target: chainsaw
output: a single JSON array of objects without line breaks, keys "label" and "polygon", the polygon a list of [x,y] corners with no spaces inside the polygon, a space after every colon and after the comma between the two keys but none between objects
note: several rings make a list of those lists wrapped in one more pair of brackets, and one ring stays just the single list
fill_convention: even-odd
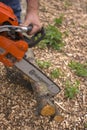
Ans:
[{"label": "chainsaw", "polygon": [[27,27],[25,26],[19,26],[17,18],[14,13],[12,9],[6,5],[0,2],[0,62],[2,62],[5,66],[10,67],[16,66],[15,67],[26,75],[34,81],[37,82],[41,81],[45,83],[46,84],[48,89],[53,96],[59,93],[60,91],[60,87],[55,83],[48,77],[37,67],[26,58],[27,53],[25,53],[29,50],[27,49],[33,47],[37,44],[43,39],[45,35],[45,31],[43,27],[42,28],[41,30],[32,36],[31,37],[27,37],[25,34],[30,33],[33,27],[32,24]]}]

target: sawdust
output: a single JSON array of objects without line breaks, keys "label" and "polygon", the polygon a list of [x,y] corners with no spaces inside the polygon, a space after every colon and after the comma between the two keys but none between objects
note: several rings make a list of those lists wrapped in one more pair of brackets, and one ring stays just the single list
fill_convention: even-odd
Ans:
[{"label": "sawdust", "polygon": [[[3,65],[1,63],[0,66],[0,85],[1,83],[0,90],[0,130],[59,130],[86,130],[87,128],[87,78],[82,78],[77,76],[72,72],[68,66],[68,64],[71,60],[75,60],[80,62],[81,63],[87,62],[87,1],[85,0],[76,0],[78,1],[72,0],[49,0],[51,1],[45,0],[40,0],[40,12],[39,12],[41,20],[45,27],[48,24],[53,24],[53,22],[54,18],[58,18],[62,13],[64,15],[64,19],[62,25],[59,29],[63,32],[67,31],[68,32],[68,36],[63,38],[66,44],[62,52],[55,51],[51,49],[46,48],[45,50],[42,50],[37,47],[33,48],[36,58],[37,59],[50,61],[52,62],[52,66],[49,70],[45,70],[48,76],[50,71],[54,68],[58,67],[64,72],[64,76],[54,80],[61,88],[61,92],[55,97],[55,103],[57,107],[61,112],[61,113],[64,117],[64,121],[60,123],[58,123],[54,121],[50,122],[49,118],[40,116],[35,116],[36,102],[35,98],[32,93],[32,91],[29,91],[29,84],[27,81],[26,83],[20,78],[16,77],[15,76],[16,80],[10,81],[11,80],[6,77],[6,71]],[[64,92],[64,81],[68,79],[73,82],[74,82],[79,79],[80,83],[79,90],[80,92],[75,98],[71,100],[65,99]],[[22,1],[23,9],[23,16],[25,13],[25,5],[23,0],[20,1]]]}]

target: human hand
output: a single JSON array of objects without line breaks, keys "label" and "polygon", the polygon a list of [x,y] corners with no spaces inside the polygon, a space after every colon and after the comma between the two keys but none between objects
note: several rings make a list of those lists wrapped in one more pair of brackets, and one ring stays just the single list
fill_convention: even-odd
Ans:
[{"label": "human hand", "polygon": [[31,23],[33,26],[32,31],[28,34],[30,35],[34,34],[40,30],[42,26],[38,15],[37,12],[33,11],[32,11],[28,13],[27,14],[25,18],[24,23],[21,25],[25,26],[29,26]]}]

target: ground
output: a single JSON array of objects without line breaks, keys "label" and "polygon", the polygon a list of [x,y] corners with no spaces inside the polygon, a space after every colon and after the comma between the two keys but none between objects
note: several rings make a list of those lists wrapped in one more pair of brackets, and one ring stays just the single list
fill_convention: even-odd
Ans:
[{"label": "ground", "polygon": [[[11,81],[11,80],[7,78],[7,76],[5,68],[1,62],[0,65],[0,117],[0,130],[86,130],[87,128],[87,77],[83,78],[78,76],[69,68],[68,63],[72,60],[79,61],[77,62],[83,63],[87,63],[87,1],[85,0],[76,0],[78,1],[72,0],[50,0],[48,3],[48,0],[40,0],[40,10],[39,14],[41,20],[44,25],[45,26],[49,24],[53,24],[53,22],[54,18],[58,18],[62,13],[64,15],[64,19],[61,27],[60,28],[61,32],[65,32],[65,30],[68,34],[67,36],[63,38],[65,43],[65,45],[62,51],[61,52],[46,48],[45,50],[42,50],[37,47],[33,48],[36,58],[42,60],[51,61],[52,65],[50,69],[44,71],[49,75],[50,70],[57,67],[61,69],[64,73],[63,77],[60,76],[60,77],[54,80],[60,87],[61,88],[61,92],[57,95],[55,97],[55,104],[61,113],[64,117],[64,121],[60,123],[53,121],[49,121],[49,117],[35,116],[35,108],[36,102],[35,98],[32,93],[33,92],[29,90],[29,82],[26,82],[22,79],[21,79],[20,75],[16,77]],[[79,89],[79,93],[72,100],[68,99],[65,98],[64,91],[65,87],[63,83],[67,80],[69,80],[73,83],[77,80],[81,81],[80,82]],[[25,13],[25,5],[23,0],[21,0],[23,9],[22,14],[23,16]]]}]

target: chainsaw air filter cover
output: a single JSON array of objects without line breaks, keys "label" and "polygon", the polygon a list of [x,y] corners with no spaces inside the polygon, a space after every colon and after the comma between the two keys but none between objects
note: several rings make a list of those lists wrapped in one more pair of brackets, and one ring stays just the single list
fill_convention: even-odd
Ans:
[{"label": "chainsaw air filter cover", "polygon": [[6,23],[8,23],[12,25],[18,25],[18,21],[17,18],[14,13],[12,9],[10,9],[12,8],[8,6],[1,2],[0,3],[0,25],[2,25]]}]

